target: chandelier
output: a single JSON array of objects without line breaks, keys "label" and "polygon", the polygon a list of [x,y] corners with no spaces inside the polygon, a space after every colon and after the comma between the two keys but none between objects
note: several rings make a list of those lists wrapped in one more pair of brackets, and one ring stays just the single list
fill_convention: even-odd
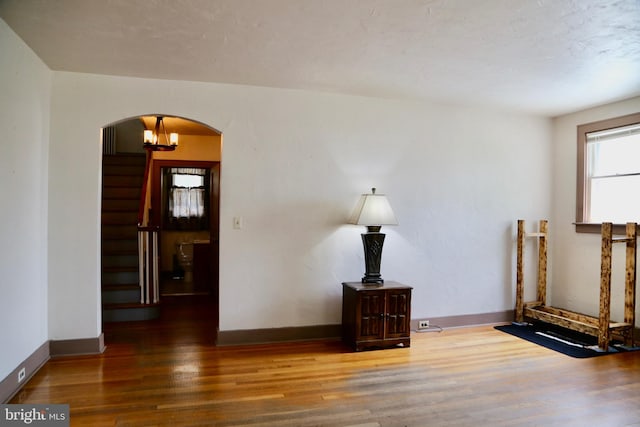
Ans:
[{"label": "chandelier", "polygon": [[158,116],[156,119],[155,130],[144,130],[143,141],[144,139],[144,147],[153,151],[169,151],[174,150],[178,145],[178,133],[167,133],[162,116]]}]

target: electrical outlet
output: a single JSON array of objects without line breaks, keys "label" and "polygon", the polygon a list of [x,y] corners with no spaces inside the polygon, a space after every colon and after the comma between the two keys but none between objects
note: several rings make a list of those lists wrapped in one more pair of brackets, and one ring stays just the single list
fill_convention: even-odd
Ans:
[{"label": "electrical outlet", "polygon": [[23,381],[25,379],[26,375],[26,369],[24,366],[23,369],[22,367],[18,373],[18,381],[19,383]]},{"label": "electrical outlet", "polygon": [[418,321],[418,329],[428,329],[429,327],[429,320],[422,320]]}]

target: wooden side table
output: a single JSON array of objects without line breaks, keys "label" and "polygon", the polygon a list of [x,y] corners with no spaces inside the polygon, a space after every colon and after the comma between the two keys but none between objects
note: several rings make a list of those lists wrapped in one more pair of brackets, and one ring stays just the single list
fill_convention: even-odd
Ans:
[{"label": "wooden side table", "polygon": [[375,286],[365,285],[360,282],[343,282],[342,333],[343,340],[357,351],[370,348],[410,347],[410,341],[411,297],[412,287],[391,281],[385,281],[384,285]]}]

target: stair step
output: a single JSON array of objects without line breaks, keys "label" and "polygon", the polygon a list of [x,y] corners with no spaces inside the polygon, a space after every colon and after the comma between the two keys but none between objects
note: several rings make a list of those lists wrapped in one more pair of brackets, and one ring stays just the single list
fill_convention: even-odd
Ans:
[{"label": "stair step", "polygon": [[118,198],[119,199],[104,199],[102,202],[102,213],[109,212],[138,212],[139,205],[140,201],[139,198],[122,199]]},{"label": "stair step", "polygon": [[112,270],[103,267],[103,270],[101,276],[101,283],[118,284],[128,284],[137,282],[139,279],[139,272],[137,268],[133,269],[121,270],[123,269],[116,270]]},{"label": "stair step", "polygon": [[102,199],[133,199],[139,201],[140,199],[141,188],[125,187],[103,187],[102,192]]},{"label": "stair step", "polygon": [[103,286],[101,294],[102,296],[102,304],[106,306],[110,304],[138,304],[140,301],[140,287],[137,285],[112,285],[110,286]]},{"label": "stair step", "polygon": [[139,189],[141,187],[143,180],[143,176],[119,175],[110,175],[106,176],[103,176],[103,188],[114,187],[134,187]]},{"label": "stair step", "polygon": [[132,212],[102,212],[102,224],[109,225],[136,225],[138,217],[138,212]]},{"label": "stair step", "polygon": [[[104,257],[117,256],[138,256],[137,245],[130,248],[122,246],[115,246],[111,249],[105,249],[103,245],[103,247],[101,255]],[[127,242],[130,240],[116,240],[114,242]]]},{"label": "stair step", "polygon": [[104,155],[102,159],[103,165],[141,165],[144,167],[146,162],[146,158],[145,154],[130,153],[124,154],[125,153],[121,153],[114,155]]},{"label": "stair step", "polygon": [[155,306],[154,307],[160,306],[160,303],[141,304],[138,302],[134,302],[136,303],[122,303],[106,304],[104,305],[104,309],[111,310],[116,309],[120,309],[125,308],[123,309],[136,308],[143,308]]},{"label": "stair step", "polygon": [[108,272],[119,271],[123,271],[122,269],[127,269],[126,272],[130,268],[138,270],[138,261],[139,261],[137,253],[133,254],[113,254],[107,255],[103,254],[101,258],[102,260],[102,267],[104,271]]},{"label": "stair step", "polygon": [[136,266],[103,266],[103,271],[109,273],[127,272],[131,272],[133,271],[138,272],[138,267]]},{"label": "stair step", "polygon": [[104,224],[102,227],[102,235],[104,239],[120,239],[124,238],[133,239],[137,239],[137,235],[138,231],[137,225],[122,225]]},{"label": "stair step", "polygon": [[136,176],[140,176],[144,175],[145,165],[143,162],[141,165],[117,164],[109,164],[103,165],[103,176],[127,175]]},{"label": "stair step", "polygon": [[160,304],[147,304],[132,303],[128,304],[104,304],[102,316],[104,322],[114,322],[137,321],[149,320],[158,318],[160,315]]},{"label": "stair step", "polygon": [[132,282],[130,283],[113,284],[109,283],[103,283],[101,288],[103,292],[106,291],[119,290],[140,289],[140,285],[136,282]]},{"label": "stair step", "polygon": [[102,254],[105,255],[117,253],[124,253],[128,254],[135,253],[137,254],[138,248],[137,234],[135,238],[131,238],[109,239],[103,236],[102,241]]}]

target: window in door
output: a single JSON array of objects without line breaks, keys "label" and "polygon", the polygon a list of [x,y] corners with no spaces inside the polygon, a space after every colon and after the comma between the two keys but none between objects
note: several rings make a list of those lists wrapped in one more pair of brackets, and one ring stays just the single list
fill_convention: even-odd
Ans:
[{"label": "window in door", "polygon": [[174,230],[209,230],[209,194],[210,188],[209,178],[210,174],[208,169],[202,168],[163,168],[164,228]]}]

